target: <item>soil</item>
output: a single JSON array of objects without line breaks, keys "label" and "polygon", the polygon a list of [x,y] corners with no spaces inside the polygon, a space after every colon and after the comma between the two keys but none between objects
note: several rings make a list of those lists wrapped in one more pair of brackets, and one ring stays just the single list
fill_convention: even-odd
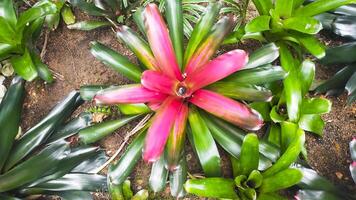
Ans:
[{"label": "soil", "polygon": [[[49,33],[47,49],[44,60],[51,68],[57,76],[57,80],[52,84],[47,85],[40,81],[36,81],[27,84],[26,89],[27,93],[22,126],[23,132],[32,126],[46,115],[55,104],[63,98],[71,91],[77,89],[82,85],[89,84],[119,85],[130,82],[113,70],[105,66],[94,58],[89,51],[89,43],[92,41],[99,41],[123,54],[127,56],[134,62],[136,62],[135,58],[129,50],[119,43],[112,31],[109,29],[104,29],[88,32],[69,30],[62,23],[57,30]],[[332,112],[323,116],[326,122],[323,138],[320,138],[308,133],[306,145],[308,150],[308,159],[311,166],[334,183],[350,190],[355,190],[348,168],[351,161],[348,145],[352,138],[356,136],[356,109],[355,104],[346,107],[346,94],[339,97],[326,97],[333,102]],[[98,145],[105,149],[109,156],[113,155],[122,142],[125,135],[134,125],[119,130],[114,134],[101,141]],[[147,188],[150,166],[142,161],[140,161],[131,177],[132,182],[135,190]],[[192,174],[201,173],[201,168],[194,155],[190,149],[188,152],[189,172]],[[317,68],[318,79],[325,79],[333,75],[336,69],[332,69],[321,67]],[[244,43],[240,48],[250,51],[258,47],[259,43]],[[155,197],[155,199],[171,199],[169,193],[169,187],[164,192]],[[225,176],[230,176],[230,167],[225,159],[223,167]],[[88,103],[81,107],[81,111],[89,107],[91,103]],[[193,197],[187,197],[184,199],[200,199]],[[98,197],[98,199],[106,199],[103,197]],[[225,47],[228,49],[233,47]]]}]

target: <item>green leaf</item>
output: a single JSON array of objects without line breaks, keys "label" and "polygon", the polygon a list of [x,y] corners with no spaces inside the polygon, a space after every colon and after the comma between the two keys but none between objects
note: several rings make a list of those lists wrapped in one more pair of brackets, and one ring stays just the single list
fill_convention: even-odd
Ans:
[{"label": "green leaf", "polygon": [[270,10],[273,7],[272,0],[252,0],[252,1],[256,7],[258,12],[259,12],[260,15],[268,15]]},{"label": "green leaf", "polygon": [[0,43],[0,60],[3,60],[6,59],[9,55],[10,57],[9,53],[14,50],[14,46],[13,46],[9,44]]},{"label": "green leaf", "polygon": [[301,199],[306,200],[341,200],[344,198],[341,198],[329,192],[317,190],[299,190],[296,196]]},{"label": "green leaf", "polygon": [[353,74],[349,80],[348,81],[345,87],[345,88],[347,91],[349,96],[347,101],[350,106],[352,102],[356,100],[356,73],[353,73]]},{"label": "green leaf", "polygon": [[27,188],[23,190],[22,189],[22,193],[29,194],[39,194],[43,193],[47,191],[49,192],[70,191],[98,191],[105,190],[106,188],[106,177],[102,175],[94,174],[71,173],[69,173],[60,178],[43,183],[39,184],[32,188]]},{"label": "green leaf", "polygon": [[351,42],[339,46],[333,47],[331,47],[326,50],[326,54],[324,58],[321,61],[322,63],[326,65],[339,64],[348,64],[356,62],[356,42]]},{"label": "green leaf", "polygon": [[315,75],[315,65],[312,61],[306,60],[301,64],[300,71],[299,79],[300,78],[302,92],[302,96],[303,96],[308,93],[309,89],[313,82]]},{"label": "green leaf", "polygon": [[134,53],[141,63],[149,69],[153,69],[152,70],[157,69],[157,63],[151,50],[148,43],[133,31],[133,30],[126,26],[121,26],[116,33],[117,37],[123,42],[124,42],[129,49]]},{"label": "green leaf", "polygon": [[10,60],[15,72],[20,76],[24,78],[25,80],[30,81],[34,80],[38,75],[38,73],[36,67],[33,62],[30,54],[27,48],[22,56],[15,56],[11,57],[11,60]]},{"label": "green leaf", "polygon": [[286,0],[276,0],[275,3],[275,9],[278,14],[282,17],[286,17],[287,18],[291,16],[293,11],[294,4],[294,0],[284,1]]},{"label": "green leaf", "polygon": [[149,196],[149,194],[147,190],[141,190],[135,194],[132,198],[131,200],[147,200]]},{"label": "green leaf", "polygon": [[105,27],[109,27],[111,24],[109,22],[103,21],[81,21],[76,23],[68,25],[67,28],[70,29],[86,31],[94,30],[95,29]]},{"label": "green leaf", "polygon": [[86,0],[69,0],[70,4],[75,7],[77,7],[81,10],[85,12],[90,15],[95,16],[108,16],[109,14],[109,12],[98,7],[96,7],[94,3],[90,3],[85,1]]},{"label": "green leaf", "polygon": [[15,45],[19,43],[19,39],[16,37],[18,37],[14,29],[4,18],[0,16],[0,41],[1,43],[5,43],[13,45]]},{"label": "green leaf", "polygon": [[272,123],[269,128],[268,131],[268,141],[275,145],[279,147],[281,146],[281,129],[278,124],[274,123]]},{"label": "green leaf", "polygon": [[255,189],[260,187],[262,183],[263,179],[263,177],[259,171],[257,170],[253,170],[249,175],[247,181],[247,183],[251,183],[254,185],[252,185]]},{"label": "green leaf", "polygon": [[356,65],[350,65],[343,68],[339,71],[331,78],[326,81],[320,85],[314,90],[317,92],[322,93],[326,92],[330,90],[336,90],[340,89],[343,91],[345,86],[350,78],[356,71]]},{"label": "green leaf", "polygon": [[[302,16],[304,17],[294,17],[283,20],[283,26],[285,29],[294,30],[302,33],[309,34],[313,35],[318,33],[322,28],[322,24],[317,20],[312,17],[306,17]],[[290,2],[292,1],[287,1]]]},{"label": "green leaf", "polygon": [[248,84],[255,85],[259,85],[276,81],[281,80],[285,78],[287,74],[280,66],[264,65],[266,66],[263,66],[251,69],[243,70],[237,72],[231,75],[224,79],[223,78],[223,82],[230,82]]},{"label": "green leaf", "polygon": [[317,39],[314,36],[306,34],[300,34],[296,33],[292,35],[295,37],[296,37],[303,47],[307,50],[313,55],[317,58],[320,59],[324,57],[325,55],[325,48],[323,44]]},{"label": "green leaf", "polygon": [[211,134],[206,124],[195,107],[190,107],[189,112],[189,117],[188,115],[189,123],[192,130],[188,129],[188,135],[191,135],[192,140],[191,143],[195,149],[197,153],[204,172],[206,176],[221,176],[221,162],[219,153],[217,147]]},{"label": "green leaf", "polygon": [[18,19],[18,21],[16,25],[17,29],[20,30],[29,23],[37,19],[45,16],[51,14],[55,14],[57,11],[57,7],[55,3],[48,1],[46,1],[46,2],[38,6],[35,6],[27,10],[21,14],[20,15]]},{"label": "green leaf", "polygon": [[230,179],[218,178],[205,178],[203,179],[191,179],[186,182],[184,186],[187,192],[201,197],[219,198],[234,199],[238,200],[239,198],[235,192],[235,184],[234,180]]},{"label": "green leaf", "polygon": [[19,77],[14,77],[0,105],[0,128],[1,126],[0,135],[0,172],[10,152],[11,148],[19,129],[23,102],[24,98],[24,81]]},{"label": "green leaf", "polygon": [[131,189],[131,184],[130,180],[125,180],[122,186],[122,188],[125,200],[126,199],[131,199],[133,196],[133,191]]},{"label": "green leaf", "polygon": [[286,121],[284,121],[280,123],[281,129],[281,151],[284,152],[289,147],[291,143],[296,137],[297,132],[299,129],[298,125],[294,123]]},{"label": "green leaf", "polygon": [[147,127],[144,127],[138,134],[134,140],[127,148],[127,149],[117,162],[109,166],[108,176],[108,180],[112,183],[117,185],[121,184],[125,181],[132,171],[134,169],[135,165],[141,157],[144,141],[146,134]]},{"label": "green leaf", "polygon": [[68,145],[66,145],[64,141],[56,143],[49,146],[44,149],[39,153],[13,168],[12,170],[8,171],[0,176],[0,192],[2,192],[14,189],[26,184],[54,171],[55,166],[60,163],[61,160],[69,149]]},{"label": "green leaf", "polygon": [[297,122],[299,120],[300,116],[300,110],[302,102],[302,88],[301,83],[299,80],[299,74],[297,70],[293,70],[291,71],[290,71],[288,76],[285,78],[284,83],[284,91],[286,102],[289,120],[293,122]]},{"label": "green leaf", "polygon": [[185,156],[183,156],[176,170],[172,172],[171,173],[169,179],[170,183],[170,187],[171,195],[174,197],[180,198],[184,196],[185,195],[184,184],[186,182],[187,178],[187,163],[185,159]]},{"label": "green leaf", "polygon": [[355,23],[356,16],[339,16],[337,17],[336,17],[331,26],[332,26],[332,29],[331,29],[335,34],[347,39],[355,40],[356,38],[356,33],[355,28],[356,24]]},{"label": "green leaf", "polygon": [[259,160],[259,143],[257,135],[253,134],[247,134],[244,139],[243,142],[239,159],[239,168],[240,174],[248,176],[252,171],[257,169],[258,168]]},{"label": "green leaf", "polygon": [[343,5],[356,2],[353,0],[332,0],[334,1],[326,0],[317,0],[296,10],[294,13],[295,16],[314,16],[321,13],[335,9]]},{"label": "green leaf", "polygon": [[272,63],[274,61],[279,57],[279,49],[274,42],[269,44],[265,45],[259,49],[253,52],[249,57],[249,61],[247,65],[243,68],[246,69],[253,68],[261,66]]},{"label": "green leaf", "polygon": [[15,25],[17,22],[17,18],[13,3],[13,1],[11,0],[2,0],[0,3],[0,16],[4,18],[12,27],[15,27]]},{"label": "green leaf", "polygon": [[279,172],[270,177],[264,178],[261,186],[258,190],[262,193],[266,193],[273,192],[288,188],[298,183],[302,179],[303,175],[298,169],[286,169],[284,170]]},{"label": "green leaf", "polygon": [[279,51],[280,55],[280,59],[281,65],[286,72],[290,72],[289,71],[296,68],[295,60],[291,52],[288,47],[285,43],[278,43]]},{"label": "green leaf", "polygon": [[248,23],[246,24],[245,28],[245,32],[248,33],[262,32],[265,31],[270,30],[270,22],[271,18],[272,17],[263,15],[255,18]]},{"label": "green leaf", "polygon": [[228,82],[223,81],[225,82],[217,82],[209,86],[208,85],[208,89],[215,92],[223,95],[229,97],[236,99],[250,101],[260,101],[267,102],[271,101],[272,97],[272,92],[269,90],[265,88],[258,86],[251,85],[242,83]]},{"label": "green leaf", "polygon": [[152,111],[147,105],[143,103],[138,103],[140,104],[119,104],[118,107],[121,114],[127,115],[131,115],[144,114],[152,112]]},{"label": "green leaf", "polygon": [[259,197],[258,195],[257,200],[288,200],[288,199],[284,197],[279,195],[280,194],[272,193],[261,193],[263,194],[259,194]]},{"label": "green leaf", "polygon": [[155,161],[152,166],[151,171],[151,173],[149,179],[149,185],[150,187],[155,193],[160,192],[164,190],[166,185],[168,175],[168,171],[165,167],[165,160],[164,155],[162,155],[159,160]]},{"label": "green leaf", "polygon": [[278,106],[273,106],[270,113],[270,117],[273,122],[276,123],[285,121],[287,118],[287,116],[279,113]]},{"label": "green leaf", "polygon": [[302,112],[302,114],[322,114],[329,113],[331,110],[332,103],[327,99],[325,98],[305,98],[303,101],[301,110]]},{"label": "green leaf", "polygon": [[259,112],[260,113],[262,117],[265,122],[270,121],[271,121],[269,114],[271,109],[270,104],[271,103],[265,102],[252,102],[254,103],[250,103],[249,106],[250,107],[255,110]]},{"label": "green leaf", "polygon": [[125,76],[131,80],[138,82],[140,81],[141,74],[142,72],[140,68],[132,63],[125,57],[111,49],[97,42],[92,42],[91,45],[91,52],[94,56],[95,57],[106,65],[107,65]]},{"label": "green leaf", "polygon": [[79,131],[78,135],[80,142],[84,143],[85,144],[89,144],[94,143],[111,134],[121,127],[127,124],[138,117],[140,115],[133,115],[135,116],[124,117],[120,119],[102,122],[89,127],[83,129]]},{"label": "green leaf", "polygon": [[[245,136],[245,132],[211,115],[203,115],[204,120],[208,126],[214,138],[228,153],[236,158],[238,158],[240,154],[241,150],[242,141]],[[263,141],[260,141],[259,147],[261,155],[258,157],[260,158],[259,163],[259,170],[264,170],[272,165],[271,160],[274,161],[279,157],[279,150],[275,147],[270,144]]]},{"label": "green leaf", "polygon": [[76,20],[76,18],[71,9],[67,4],[64,4],[63,8],[61,10],[61,14],[62,18],[66,25],[74,24]]},{"label": "green leaf", "polygon": [[138,7],[137,9],[136,7],[136,11],[133,15],[133,19],[135,22],[137,26],[140,31],[144,36],[146,35],[145,30],[144,21],[143,12],[144,14],[144,9],[142,7]]},{"label": "green leaf", "polygon": [[47,65],[42,62],[40,56],[34,53],[31,53],[31,56],[33,63],[36,67],[37,72],[39,77],[44,80],[44,81],[48,83],[52,83],[54,79],[53,78],[52,72],[49,69]]},{"label": "green leaf", "polygon": [[210,3],[206,10],[199,21],[195,26],[192,33],[185,51],[184,58],[184,65],[186,65],[201,43],[211,30],[212,27],[219,13],[221,7],[221,3]]},{"label": "green leaf", "polygon": [[81,101],[82,100],[78,100],[79,96],[78,92],[74,91],[69,94],[66,98],[54,107],[48,115],[33,127],[23,134],[23,136],[17,140],[12,149],[10,155],[11,155],[8,159],[5,166],[5,170],[7,171],[13,167],[13,166],[30,153],[37,147],[45,142],[59,125],[74,111],[76,107],[80,105]]},{"label": "green leaf", "polygon": [[92,198],[92,196],[90,192],[74,191],[65,191],[61,192],[55,192],[54,194],[60,197],[61,199],[62,200],[79,200],[88,199]]},{"label": "green leaf", "polygon": [[102,90],[109,87],[108,86],[102,85],[85,85],[80,87],[80,95],[82,99],[86,101],[90,101],[93,100],[94,96],[101,90]]},{"label": "green leaf", "polygon": [[301,128],[307,131],[315,133],[319,135],[320,137],[323,134],[324,122],[319,114],[305,114],[303,115],[302,115],[299,122],[298,123],[300,127]]},{"label": "green leaf", "polygon": [[299,129],[297,132],[295,137],[281,157],[279,158],[273,166],[268,169],[262,174],[264,178],[272,176],[277,173],[288,168],[298,157],[304,145],[305,139],[305,134],[303,130]]},{"label": "green leaf", "polygon": [[166,17],[169,29],[170,37],[172,41],[176,56],[177,61],[181,69],[183,65],[183,49],[184,51],[183,44],[183,15],[182,4],[182,0],[167,0],[165,1],[166,13]]},{"label": "green leaf", "polygon": [[53,31],[57,29],[60,21],[60,14],[58,13],[54,13],[56,14],[50,14],[45,17],[45,20],[48,28]]},{"label": "green leaf", "polygon": [[108,191],[110,195],[110,198],[113,200],[125,200],[123,192],[123,187],[122,189],[123,184],[118,184],[118,185],[111,183],[113,182],[108,181]]}]

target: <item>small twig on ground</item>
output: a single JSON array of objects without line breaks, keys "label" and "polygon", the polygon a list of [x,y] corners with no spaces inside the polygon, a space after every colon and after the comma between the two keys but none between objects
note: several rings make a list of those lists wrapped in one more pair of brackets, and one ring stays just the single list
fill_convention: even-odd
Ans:
[{"label": "small twig on ground", "polygon": [[124,140],[121,144],[118,149],[114,154],[114,155],[110,157],[110,159],[101,166],[94,170],[94,173],[98,173],[101,171],[115,159],[120,153],[124,147],[128,142],[131,136],[132,136],[142,129],[143,128],[144,128],[147,122],[150,118],[152,114],[149,114],[145,116],[131,131],[126,134]]},{"label": "small twig on ground", "polygon": [[48,40],[49,32],[47,29],[44,34],[44,41],[42,49],[40,55],[41,60],[43,60],[44,57],[46,53],[47,49]]}]

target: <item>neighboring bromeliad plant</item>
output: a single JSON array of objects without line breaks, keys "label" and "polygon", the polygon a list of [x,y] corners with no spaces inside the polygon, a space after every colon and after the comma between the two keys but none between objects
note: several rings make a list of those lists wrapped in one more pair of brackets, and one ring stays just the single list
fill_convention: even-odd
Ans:
[{"label": "neighboring bromeliad plant", "polygon": [[249,134],[245,136],[242,146],[241,153],[238,159],[234,158],[232,160],[232,164],[234,179],[220,178],[214,178],[192,179],[188,180],[185,184],[186,191],[193,194],[204,197],[227,199],[260,200],[283,199],[288,199],[279,195],[279,191],[290,187],[299,183],[303,176],[300,170],[294,168],[290,168],[290,166],[297,158],[303,147],[305,139],[304,130],[299,129],[294,139],[290,143],[284,154],[270,167],[263,171],[258,170],[259,160],[259,142],[257,136],[254,134]]},{"label": "neighboring bromeliad plant", "polygon": [[62,124],[82,102],[78,92],[73,92],[61,102],[53,108],[49,114],[37,124],[22,135],[18,135],[24,96],[24,82],[20,77],[15,77],[12,82],[7,93],[0,105],[0,199],[14,199],[14,200],[26,198],[32,195],[56,195],[66,199],[92,199],[91,192],[99,192],[107,190],[106,183],[106,177],[101,175],[96,174],[96,169],[105,163],[107,159],[104,152],[96,147],[77,145],[73,142],[68,142],[64,140],[89,124],[90,120],[90,115],[84,114],[64,125]]},{"label": "neighboring bromeliad plant", "polygon": [[[149,4],[144,11],[141,23],[145,25],[145,33],[148,43],[128,27],[120,26],[117,30],[117,35],[135,54],[140,62],[141,67],[134,64],[125,57],[97,42],[92,42],[91,51],[94,56],[105,64],[126,76],[130,80],[141,83],[122,86],[113,86],[106,88],[102,86],[85,86],[81,88],[82,97],[87,100],[93,99],[100,104],[118,105],[122,114],[127,115],[133,115],[156,112],[154,116],[133,141],[129,146],[118,162],[109,168],[108,177],[111,186],[120,188],[131,172],[135,164],[141,157],[143,148],[143,157],[145,161],[154,162],[150,178],[150,185],[154,192],[161,191],[166,184],[169,173],[167,169],[171,170],[170,176],[171,192],[173,196],[180,196],[184,195],[183,186],[186,176],[186,163],[183,148],[186,135],[196,151],[205,174],[209,176],[221,176],[220,156],[215,141],[233,156],[237,158],[240,153],[241,145],[245,132],[235,126],[250,130],[257,130],[263,126],[263,121],[258,113],[245,104],[232,99],[245,100],[249,102],[258,101],[270,101],[272,97],[272,92],[262,86],[266,83],[282,80],[286,74],[281,67],[270,65],[278,56],[278,49],[274,44],[270,44],[251,54],[249,63],[246,51],[234,50],[221,55],[214,59],[212,58],[226,35],[231,31],[234,26],[232,19],[228,17],[223,17],[215,24],[221,5],[217,3],[210,4],[194,29],[185,52],[183,52],[183,28],[181,3],[169,0],[166,4],[166,10],[169,33],[157,6],[153,4]],[[279,150],[265,141],[261,141],[260,169],[266,169],[279,157]],[[143,72],[142,68],[148,69]]]},{"label": "neighboring bromeliad plant", "polygon": [[354,182],[356,183],[356,138],[352,138],[354,139],[350,142],[350,151],[352,162],[353,163],[351,163],[349,168],[350,168],[351,177],[352,177]]},{"label": "neighboring bromeliad plant", "polygon": [[38,77],[39,77],[47,82],[52,82],[53,78],[48,66],[42,62],[37,48],[36,47],[36,42],[39,38],[44,21],[47,16],[58,12],[58,8],[63,4],[61,2],[43,1],[37,3],[31,8],[23,12],[19,13],[17,8],[15,8],[12,0],[5,0],[0,2],[0,8],[3,12],[0,12],[0,55],[0,61],[9,59],[16,73],[27,81],[31,81]]},{"label": "neighboring bromeliad plant", "polygon": [[[341,94],[346,90],[348,93],[348,104],[352,104],[356,98],[356,56],[355,52],[356,48],[356,42],[350,42],[339,46],[330,48],[326,50],[326,55],[321,61],[322,64],[327,65],[336,65],[340,64],[342,68],[332,77],[324,82],[315,89],[316,92],[325,93],[332,95],[337,95]],[[356,40],[356,33],[355,29],[356,25],[356,4],[350,4],[352,5],[343,6],[331,12],[324,13],[315,17],[322,22],[324,29],[325,29],[334,33],[346,39],[354,41]]]}]

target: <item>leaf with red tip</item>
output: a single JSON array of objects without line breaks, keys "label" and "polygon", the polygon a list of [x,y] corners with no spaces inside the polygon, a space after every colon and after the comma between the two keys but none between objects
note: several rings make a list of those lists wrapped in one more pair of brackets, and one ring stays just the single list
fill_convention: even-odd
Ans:
[{"label": "leaf with red tip", "polygon": [[148,40],[154,55],[162,72],[173,78],[177,78],[178,80],[182,80],[183,78],[180,71],[172,43],[169,34],[167,27],[158,9],[157,5],[153,4],[146,5],[144,16],[145,27]]},{"label": "leaf with red tip", "polygon": [[182,101],[173,97],[168,97],[163,103],[157,112],[152,120],[152,123],[149,129],[146,137],[144,150],[143,155],[143,159],[146,161],[153,162],[157,160],[160,156],[164,149],[167,140],[175,121],[177,114],[182,106]]},{"label": "leaf with red tip", "polygon": [[217,81],[222,79],[239,70],[248,62],[248,56],[246,52],[242,50],[234,50],[221,55],[218,57],[206,64],[200,69],[189,75],[185,81],[188,87],[190,88],[191,92],[193,92],[198,89],[202,88]]},{"label": "leaf with red tip", "polygon": [[185,130],[188,114],[188,106],[185,104],[183,104],[177,116],[171,132],[167,142],[166,156],[168,167],[171,171],[172,171],[176,169],[178,165],[180,160],[183,147],[184,146]]},{"label": "leaf with red tip", "polygon": [[208,35],[205,40],[204,39],[194,53],[187,62],[185,70],[185,72],[187,75],[192,73],[201,67],[208,62],[218,49],[224,38],[231,30],[233,26],[233,21],[231,18],[227,17],[223,17],[222,19],[217,22],[214,26],[212,30]]},{"label": "leaf with red tip", "polygon": [[254,110],[243,104],[221,95],[210,91],[201,89],[201,90],[196,91],[192,97],[189,101],[194,104],[203,109],[214,115],[215,115],[243,128],[250,130],[259,130],[263,126],[263,122],[262,118],[258,112]]},{"label": "leaf with red tip", "polygon": [[143,87],[142,85],[138,84],[130,84],[132,85],[127,85],[115,87],[111,87],[103,90],[99,92],[95,95],[94,100],[97,104],[104,104],[109,105],[114,104],[137,103],[154,102],[161,101],[166,98],[166,95],[159,92],[149,90]]},{"label": "leaf with red tip", "polygon": [[119,26],[117,33],[117,37],[126,44],[137,57],[143,65],[144,65],[149,69],[153,69],[158,70],[158,65],[156,59],[155,59],[151,50],[147,42],[144,40],[131,29],[129,27],[125,26],[121,26],[120,28]]},{"label": "leaf with red tip", "polygon": [[175,89],[179,83],[176,79],[171,78],[159,72],[151,70],[146,70],[142,75],[141,80],[141,84],[146,88],[150,90],[159,92],[167,94],[175,95]]}]

